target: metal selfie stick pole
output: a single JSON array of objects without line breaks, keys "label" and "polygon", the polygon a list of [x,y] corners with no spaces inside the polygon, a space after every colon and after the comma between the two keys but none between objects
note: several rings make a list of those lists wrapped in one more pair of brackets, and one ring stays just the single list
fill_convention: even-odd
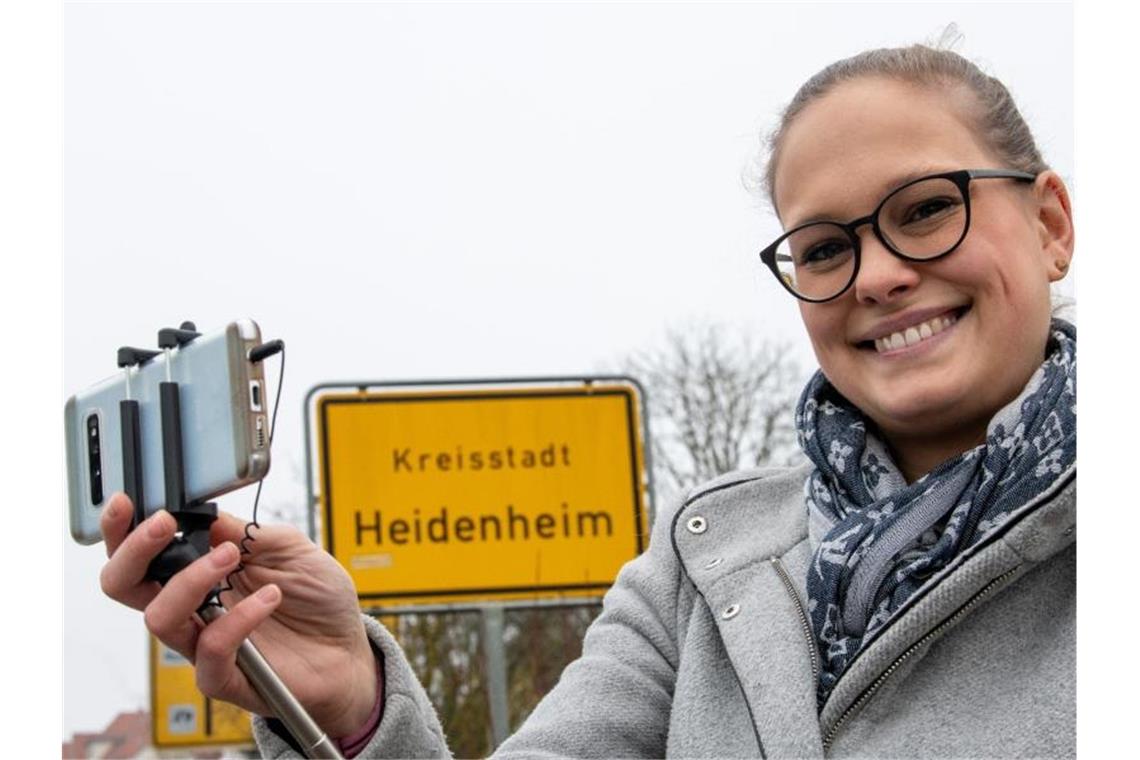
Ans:
[{"label": "metal selfie stick pole", "polygon": [[[322,759],[339,759],[343,758],[333,742],[319,727],[282,681],[252,642],[247,639],[241,645],[237,654],[238,667],[277,717],[285,724],[290,733],[300,744],[307,758]],[[197,613],[208,623],[226,614],[223,606],[206,603]]]},{"label": "metal selfie stick pole", "polygon": [[[166,507],[176,519],[179,529],[171,543],[155,558],[148,569],[147,577],[163,584],[176,573],[209,551],[209,527],[217,517],[217,505],[211,502],[185,501],[179,385],[173,381],[171,367],[172,349],[186,344],[199,336],[192,323],[186,322],[179,329],[167,328],[159,332],[159,345],[166,353],[166,382],[160,383],[160,394]],[[253,644],[247,638],[238,649],[237,664],[258,694],[301,746],[306,757],[316,760],[343,760],[343,756],[329,737],[323,732]],[[137,402],[128,399],[119,405],[122,424],[125,490],[136,508],[132,528],[144,519],[139,413]],[[131,366],[143,363],[154,357],[158,352],[123,347],[118,354],[119,366],[125,368],[129,376]],[[220,591],[216,586],[197,612],[208,624],[227,613],[217,598]]]}]

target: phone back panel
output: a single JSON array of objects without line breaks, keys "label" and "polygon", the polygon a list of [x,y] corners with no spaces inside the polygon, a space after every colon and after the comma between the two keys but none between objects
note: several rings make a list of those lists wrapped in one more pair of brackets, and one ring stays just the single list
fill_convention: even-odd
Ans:
[{"label": "phone back panel", "polygon": [[[267,431],[264,410],[259,414],[250,408],[250,381],[257,380],[264,389],[262,368],[247,361],[247,347],[261,342],[255,324],[248,322],[240,329],[236,322],[222,331],[202,336],[170,354],[170,379],[179,383],[186,499],[208,499],[262,477],[268,469],[268,447],[265,440],[258,441],[257,430]],[[91,543],[100,540],[99,515],[111,495],[124,489],[119,403],[128,396],[125,370],[69,399],[65,408],[72,534],[78,542]],[[161,355],[130,372],[130,397],[139,402],[144,505],[148,514],[166,506],[163,459],[159,383],[167,379],[166,357]],[[93,492],[87,439],[92,415],[98,420],[100,443],[97,466],[102,478],[101,492]]]}]

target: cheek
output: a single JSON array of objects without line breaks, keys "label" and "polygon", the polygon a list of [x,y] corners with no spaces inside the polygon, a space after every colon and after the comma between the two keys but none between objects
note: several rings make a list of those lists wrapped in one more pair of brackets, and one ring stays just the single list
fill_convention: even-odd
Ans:
[{"label": "cheek", "polygon": [[842,303],[822,304],[814,304],[800,303],[801,316],[818,361],[826,374],[828,374],[828,359],[838,347],[846,347],[844,327],[847,311],[841,308]]},{"label": "cheek", "polygon": [[1050,308],[1050,289],[1047,274],[1040,266],[1032,251],[1012,241],[1006,246],[990,245],[982,246],[955,261],[947,260],[944,279],[974,297],[976,306],[987,319],[1010,324],[1031,324]]},{"label": "cheek", "polygon": [[1031,225],[1019,216],[1016,209],[1010,209],[1008,213],[993,220],[989,224],[981,223],[971,228],[970,237],[964,244],[964,248],[938,264],[945,264],[945,278],[973,291],[998,293],[1012,305],[1022,305],[1035,302],[1043,291],[1048,297],[1048,272],[1043,266],[1043,259]]}]

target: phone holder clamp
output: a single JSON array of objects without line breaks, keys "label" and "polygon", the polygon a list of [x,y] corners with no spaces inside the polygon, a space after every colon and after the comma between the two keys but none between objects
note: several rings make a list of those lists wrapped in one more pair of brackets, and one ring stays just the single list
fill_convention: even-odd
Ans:
[{"label": "phone holder clamp", "polygon": [[[213,502],[196,502],[187,504],[171,512],[178,522],[178,532],[175,537],[160,554],[153,559],[147,570],[146,577],[163,585],[175,574],[210,551],[209,533],[210,525],[217,519],[217,505]],[[218,588],[214,588],[202,605],[207,605],[218,592]]]},{"label": "phone holder clamp", "polygon": [[[214,502],[187,501],[185,497],[185,470],[182,445],[180,400],[178,382],[167,381],[160,383],[160,400],[166,508],[177,521],[178,531],[171,543],[151,562],[146,577],[164,585],[174,574],[210,551],[209,528],[217,516],[217,506]],[[123,461],[125,490],[134,505],[134,528],[146,518],[142,484],[141,437],[138,401],[128,399],[120,402]],[[165,328],[159,331],[159,347],[165,350],[186,345],[198,336],[193,323],[185,322],[178,328]],[[123,346],[117,353],[117,365],[129,372],[131,367],[146,363],[163,352]],[[207,605],[218,592],[215,588],[202,604]]]}]

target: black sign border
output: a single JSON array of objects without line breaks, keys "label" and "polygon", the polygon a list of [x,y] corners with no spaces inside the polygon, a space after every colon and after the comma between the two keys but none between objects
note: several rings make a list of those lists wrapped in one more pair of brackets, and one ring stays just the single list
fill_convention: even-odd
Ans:
[{"label": "black sign border", "polygon": [[[338,394],[316,399],[321,451],[323,516],[323,530],[326,550],[334,557],[332,531],[332,497],[327,416],[326,411],[332,405],[420,401],[456,401],[613,396],[622,396],[625,406],[630,460],[633,465],[632,485],[634,509],[636,556],[644,552],[646,531],[643,521],[644,511],[636,445],[637,435],[633,404],[636,391],[633,387],[595,389],[585,388],[552,389],[510,392],[502,391],[445,393],[437,395],[429,393],[410,393],[372,394],[356,396]],[[377,601],[403,599],[457,598],[466,601],[475,596],[567,592],[605,592],[613,583],[594,583],[421,591],[357,594],[359,601]]]}]

